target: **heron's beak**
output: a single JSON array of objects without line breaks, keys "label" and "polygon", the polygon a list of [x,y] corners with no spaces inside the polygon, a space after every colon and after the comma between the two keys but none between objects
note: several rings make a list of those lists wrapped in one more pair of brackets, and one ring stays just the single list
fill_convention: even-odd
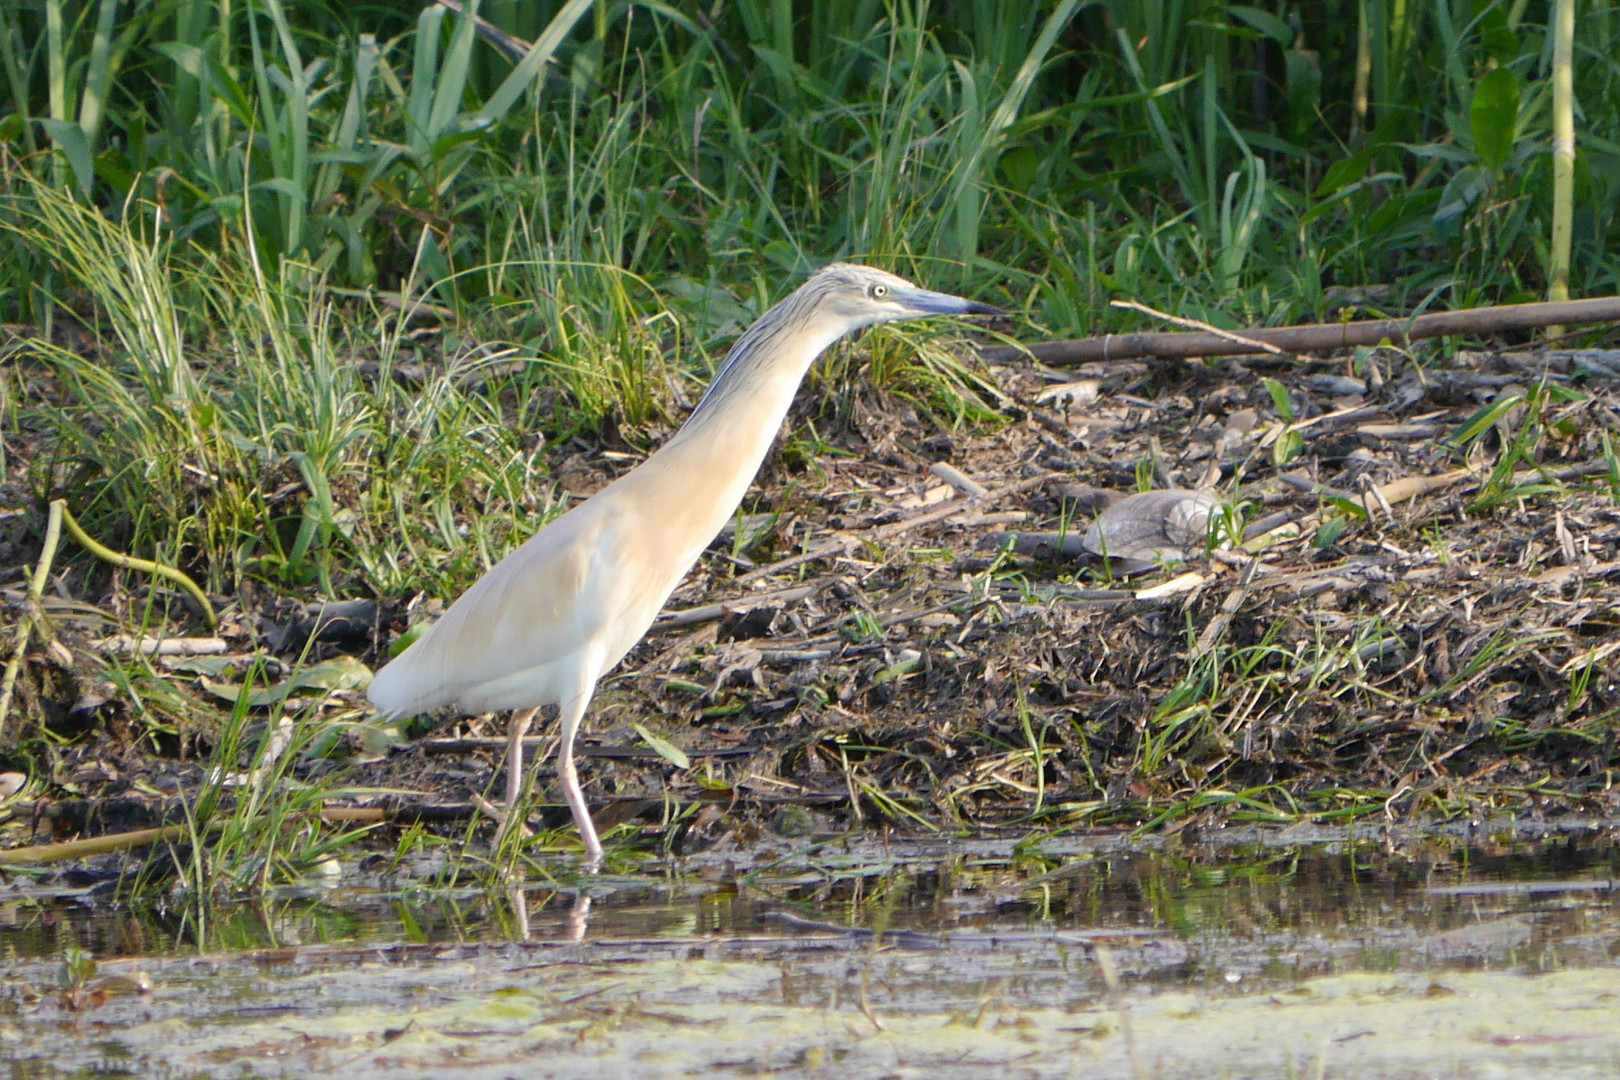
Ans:
[{"label": "heron's beak", "polygon": [[1005,316],[1004,312],[993,306],[951,295],[914,288],[895,297],[899,302],[918,315],[985,316]]}]

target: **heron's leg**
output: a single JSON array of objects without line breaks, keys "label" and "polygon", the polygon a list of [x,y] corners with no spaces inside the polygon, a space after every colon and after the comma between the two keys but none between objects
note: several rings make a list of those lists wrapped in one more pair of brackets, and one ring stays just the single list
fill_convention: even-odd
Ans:
[{"label": "heron's leg", "polygon": [[509,725],[508,768],[507,789],[505,805],[509,814],[515,806],[523,784],[523,751],[522,740],[539,711],[537,708],[513,712]]},{"label": "heron's leg", "polygon": [[502,844],[508,831],[521,821],[521,815],[517,813],[517,801],[523,785],[523,757],[522,740],[538,713],[538,709],[515,711],[509,722],[508,768],[507,789],[504,809],[494,842],[494,847],[498,849]]},{"label": "heron's leg", "polygon": [[600,866],[604,854],[579,782],[574,761],[574,739],[592,695],[588,690],[562,705],[561,714],[561,736],[558,757],[558,775],[586,849],[586,870],[594,874]]}]

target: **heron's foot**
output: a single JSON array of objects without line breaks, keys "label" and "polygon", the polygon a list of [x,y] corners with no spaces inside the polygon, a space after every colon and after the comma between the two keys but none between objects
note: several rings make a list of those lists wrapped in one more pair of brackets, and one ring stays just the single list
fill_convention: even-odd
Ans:
[{"label": "heron's foot", "polygon": [[585,848],[585,859],[582,868],[586,874],[594,876],[599,873],[604,861],[605,854],[593,823],[588,814],[578,823]]}]

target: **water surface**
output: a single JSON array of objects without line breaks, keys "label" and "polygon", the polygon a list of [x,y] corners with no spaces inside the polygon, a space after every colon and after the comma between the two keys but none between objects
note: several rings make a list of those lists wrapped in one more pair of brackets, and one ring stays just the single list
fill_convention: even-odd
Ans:
[{"label": "water surface", "polygon": [[1620,896],[1613,887],[1620,849],[1603,829],[1546,838],[1468,836],[1296,842],[1298,835],[1258,834],[1247,844],[1156,841],[1152,851],[1122,836],[1070,838],[1020,853],[1010,841],[831,842],[701,857],[589,881],[571,877],[494,892],[433,888],[428,866],[342,866],[327,885],[287,889],[255,904],[111,906],[68,883],[11,877],[0,890],[0,1054],[14,1077],[140,1076],[567,1077],[1463,1077],[1620,1076]]}]

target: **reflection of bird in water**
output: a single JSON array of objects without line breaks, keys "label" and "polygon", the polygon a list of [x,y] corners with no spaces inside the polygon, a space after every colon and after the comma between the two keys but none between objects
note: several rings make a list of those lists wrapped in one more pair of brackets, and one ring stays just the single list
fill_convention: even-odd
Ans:
[{"label": "reflection of bird in water", "polygon": [[[559,927],[561,939],[573,942],[582,941],[588,928],[591,899],[590,894],[582,889],[576,895],[572,905],[563,917]],[[520,887],[512,887],[507,893],[512,908],[514,937],[520,942],[532,941],[530,916],[525,891]],[[546,898],[547,905],[558,897],[553,893]]]},{"label": "reflection of bird in water", "polygon": [[545,527],[476,582],[425,634],[378,674],[368,690],[371,701],[386,715],[407,715],[453,706],[467,713],[516,710],[510,725],[505,828],[510,826],[522,781],[521,739],[541,706],[558,704],[561,724],[558,775],[585,844],[588,868],[597,868],[603,855],[576,773],[573,741],[598,681],[645,633],[682,577],[733,514],[768,450],[811,363],[827,346],[849,333],[875,324],[943,315],[998,314],[997,309],[949,295],[922,290],[891,274],[862,266],[835,263],[818,272],[753,324],[734,345],[705,395],[681,429],[644,463]]}]

